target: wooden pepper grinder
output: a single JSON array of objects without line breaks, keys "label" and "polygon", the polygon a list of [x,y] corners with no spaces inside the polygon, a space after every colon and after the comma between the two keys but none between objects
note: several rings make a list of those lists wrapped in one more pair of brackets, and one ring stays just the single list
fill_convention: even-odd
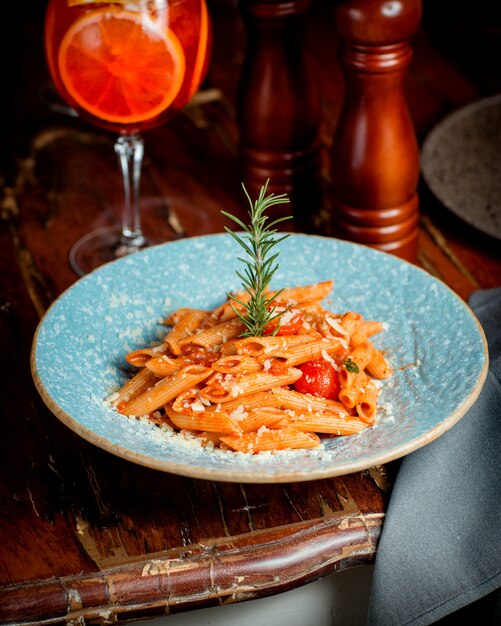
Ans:
[{"label": "wooden pepper grinder", "polygon": [[337,128],[334,134],[331,155],[334,233],[342,238],[372,246],[412,261],[417,260],[418,228],[418,197],[416,192],[419,175],[419,154],[415,132],[404,93],[404,79],[412,54],[409,40],[417,29],[421,19],[421,0],[341,0],[336,10],[336,23],[341,42],[341,62],[345,78],[345,98]]},{"label": "wooden pepper grinder", "polygon": [[[322,201],[321,148],[319,133],[321,114],[316,88],[304,58],[304,35],[310,0],[241,0],[241,9],[247,35],[246,53],[240,79],[237,103],[237,111],[240,134],[240,161],[242,178],[252,197],[256,197],[262,185],[269,179],[269,191],[288,194],[292,205],[280,205],[274,217],[294,213],[297,226],[303,230],[309,230]],[[285,222],[285,227],[289,229],[289,222]]]}]

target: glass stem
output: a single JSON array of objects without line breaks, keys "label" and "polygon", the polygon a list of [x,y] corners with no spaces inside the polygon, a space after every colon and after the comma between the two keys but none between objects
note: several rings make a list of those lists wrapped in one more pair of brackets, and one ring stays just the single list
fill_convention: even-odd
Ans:
[{"label": "glass stem", "polygon": [[130,135],[121,135],[115,143],[115,151],[118,157],[122,176],[124,195],[124,202],[122,214],[122,229],[120,246],[117,251],[117,256],[122,256],[138,250],[147,244],[141,228],[139,201],[139,193],[142,163],[144,151],[144,143],[142,138],[138,133]]}]

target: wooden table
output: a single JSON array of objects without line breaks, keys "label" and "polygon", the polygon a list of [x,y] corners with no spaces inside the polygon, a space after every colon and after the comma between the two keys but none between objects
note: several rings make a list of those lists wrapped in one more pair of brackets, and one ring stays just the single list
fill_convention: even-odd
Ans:
[{"label": "wooden table", "polygon": [[[51,302],[77,279],[66,261],[71,243],[92,228],[116,218],[121,193],[111,136],[46,107],[47,74],[40,54],[42,7],[27,17],[10,8],[13,26],[19,30],[19,67],[7,69],[7,84],[16,85],[8,104],[11,124],[4,143],[4,171],[0,231],[0,285],[1,413],[3,429],[1,440],[0,622],[6,624],[109,623],[260,597],[284,591],[339,570],[373,561],[384,518],[394,466],[376,468],[339,478],[304,483],[272,485],[236,484],[189,479],[142,468],[106,453],[76,436],[48,411],[34,389],[29,368],[31,341],[38,321]],[[234,95],[243,54],[242,27],[237,10],[226,0],[211,3],[215,31],[213,61],[202,98],[171,123],[147,134],[142,194],[147,215],[150,205],[163,212],[163,220],[151,222],[159,239],[222,231],[221,209],[236,211],[243,209],[237,161],[238,132],[234,115]],[[468,15],[441,23],[439,14],[426,16],[413,44],[415,54],[408,81],[409,104],[419,139],[448,111],[501,89],[495,66],[485,62],[487,22],[465,31]],[[474,232],[449,214],[421,187],[420,264],[466,299],[473,290],[501,285],[500,243]],[[329,2],[319,1],[312,9],[308,48],[321,84],[323,144],[328,147],[339,111],[340,77],[335,64],[336,43],[327,25],[332,17]],[[457,44],[467,32],[474,42],[467,66]],[[442,30],[438,46],[434,24]]]}]

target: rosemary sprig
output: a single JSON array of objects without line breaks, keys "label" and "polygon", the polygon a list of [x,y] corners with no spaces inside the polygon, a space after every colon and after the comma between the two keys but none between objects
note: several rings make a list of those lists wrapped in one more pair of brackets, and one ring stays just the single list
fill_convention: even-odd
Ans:
[{"label": "rosemary sprig", "polygon": [[[260,191],[258,199],[253,203],[243,183],[242,186],[250,205],[248,213],[250,220],[250,224],[246,225],[238,218],[229,213],[222,211],[224,215],[232,220],[245,231],[246,235],[240,236],[227,227],[225,229],[245,251],[249,258],[238,258],[246,266],[243,272],[236,272],[249,296],[249,300],[245,302],[231,294],[227,294],[231,301],[231,305],[235,313],[245,326],[245,331],[240,335],[244,337],[262,335],[265,328],[272,321],[280,317],[285,311],[277,313],[272,305],[282,290],[270,297],[266,297],[266,290],[272,278],[279,266],[276,260],[279,254],[270,254],[274,246],[286,239],[289,234],[278,237],[273,237],[278,230],[274,227],[279,223],[291,218],[291,216],[281,217],[266,225],[268,217],[263,213],[272,206],[290,202],[286,194],[267,194],[268,180]],[[236,308],[233,303],[236,303],[245,309],[243,313]],[[279,328],[280,324],[276,325],[275,333]]]}]

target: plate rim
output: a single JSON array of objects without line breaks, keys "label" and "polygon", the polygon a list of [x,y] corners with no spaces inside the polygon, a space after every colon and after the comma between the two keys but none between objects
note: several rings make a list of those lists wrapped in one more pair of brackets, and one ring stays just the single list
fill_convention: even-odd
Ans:
[{"label": "plate rim", "polygon": [[[114,455],[133,463],[156,470],[192,478],[235,483],[281,483],[304,482],[345,475],[365,470],[403,457],[432,442],[457,423],[473,405],[480,394],[487,376],[489,365],[489,357],[487,340],[481,324],[469,305],[450,287],[446,283],[415,264],[380,250],[361,244],[321,235],[298,233],[289,233],[295,236],[333,241],[350,247],[354,246],[393,258],[400,262],[408,265],[441,284],[456,298],[474,320],[482,340],[484,361],[483,366],[469,394],[456,410],[430,430],[385,454],[380,452],[357,462],[347,462],[322,469],[314,470],[278,473],[260,472],[258,463],[252,467],[252,472],[242,472],[237,469],[225,468],[221,469],[194,466],[154,458],[112,442],[79,422],[58,405],[46,389],[37,368],[37,340],[43,324],[53,307],[75,287],[98,273],[104,268],[128,259],[124,257],[110,262],[79,278],[62,292],[50,305],[41,318],[34,333],[30,355],[30,369],[35,386],[44,403],[56,418],[84,440]],[[133,254],[142,254],[153,248],[159,249],[184,242],[224,236],[231,237],[225,233],[213,233],[161,243]]]}]

